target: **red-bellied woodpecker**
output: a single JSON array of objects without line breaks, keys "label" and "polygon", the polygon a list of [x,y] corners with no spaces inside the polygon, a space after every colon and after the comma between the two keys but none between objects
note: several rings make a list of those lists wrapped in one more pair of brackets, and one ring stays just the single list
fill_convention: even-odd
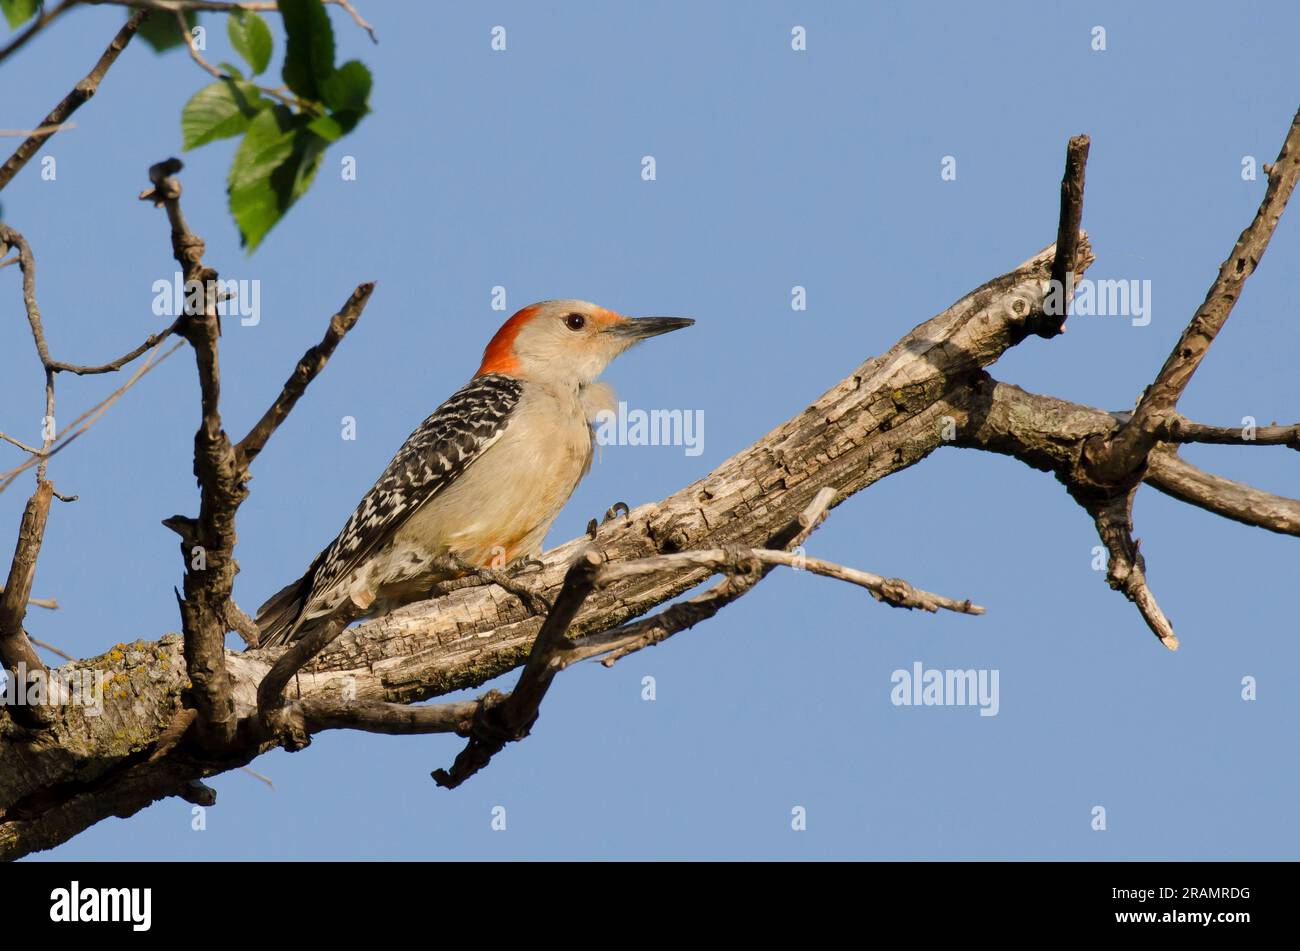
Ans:
[{"label": "red-bellied woodpecker", "polygon": [[488,344],[476,375],[413,431],[331,544],[318,555],[305,574],[262,605],[257,618],[262,645],[286,644],[332,618],[345,605],[375,616],[425,596],[434,584],[449,577],[444,560],[449,557],[479,567],[537,555],[548,529],[590,466],[593,454],[593,421],[599,410],[612,408],[612,391],[595,380],[609,362],[637,341],[693,324],[688,318],[660,317],[629,318],[581,300],[554,300],[531,305],[509,318]]}]

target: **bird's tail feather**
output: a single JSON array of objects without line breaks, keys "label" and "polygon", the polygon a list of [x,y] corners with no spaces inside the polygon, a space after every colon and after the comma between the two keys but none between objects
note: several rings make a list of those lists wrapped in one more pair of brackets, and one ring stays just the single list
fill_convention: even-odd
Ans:
[{"label": "bird's tail feather", "polygon": [[299,619],[310,591],[315,565],[305,575],[286,586],[264,603],[259,609],[256,620],[260,636],[259,646],[263,647],[285,644],[292,640]]}]

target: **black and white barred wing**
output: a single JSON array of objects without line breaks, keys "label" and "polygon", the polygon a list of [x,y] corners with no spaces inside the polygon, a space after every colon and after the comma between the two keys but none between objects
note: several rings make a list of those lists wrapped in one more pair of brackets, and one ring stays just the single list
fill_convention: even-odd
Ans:
[{"label": "black and white barred wing", "polygon": [[408,439],[360,503],[337,538],[320,556],[307,601],[330,590],[379,551],[393,536],[402,523],[441,492],[501,436],[522,393],[521,383],[509,377],[488,373],[469,382],[440,406]]}]

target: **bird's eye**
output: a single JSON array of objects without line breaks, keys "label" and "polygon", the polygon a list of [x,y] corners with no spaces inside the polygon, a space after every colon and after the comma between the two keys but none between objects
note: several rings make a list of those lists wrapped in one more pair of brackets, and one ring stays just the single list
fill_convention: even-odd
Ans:
[{"label": "bird's eye", "polygon": [[565,318],[565,324],[570,330],[577,331],[581,330],[585,326],[586,320],[584,315],[577,313],[570,313]]}]

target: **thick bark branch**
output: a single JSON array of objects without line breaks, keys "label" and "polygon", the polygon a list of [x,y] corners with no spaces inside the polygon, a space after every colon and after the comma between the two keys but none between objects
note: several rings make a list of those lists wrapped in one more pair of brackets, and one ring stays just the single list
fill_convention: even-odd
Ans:
[{"label": "thick bark branch", "polygon": [[203,307],[178,317],[175,331],[189,342],[194,351],[200,386],[201,419],[194,441],[194,472],[200,485],[200,511],[197,520],[175,515],[165,523],[180,535],[185,574],[183,582],[184,597],[177,596],[183,626],[186,664],[192,685],[191,696],[198,712],[197,731],[201,741],[217,750],[234,740],[236,725],[230,680],[226,669],[224,639],[228,629],[227,612],[237,568],[232,554],[236,540],[235,514],[247,494],[244,468],[222,426],[220,411],[220,375],[218,344],[221,330],[215,297],[217,272],[203,265],[204,241],[190,230],[180,206],[181,184],[173,177],[183,164],[175,158],[153,165],[148,173],[152,186],[139,197],[165,207],[170,224],[173,253],[188,287],[195,281],[203,288]]},{"label": "thick bark branch", "polygon": [[[1041,314],[1054,252],[1050,246],[1010,273],[990,281],[907,335],[885,354],[869,360],[804,410],[691,486],[598,527],[595,540],[585,536],[551,551],[529,581],[540,591],[556,593],[573,558],[592,544],[611,562],[700,548],[761,547],[792,523],[826,484],[838,486],[841,499],[914,464],[940,446],[952,409],[944,399],[964,390],[973,375],[1026,335],[1026,323]],[[282,741],[279,735],[241,727],[258,723],[258,689],[278,656],[277,649],[225,654],[239,739],[216,755],[181,744],[152,765],[144,762],[184,703],[185,668],[178,639],[142,643],[81,664],[121,678],[127,697],[108,700],[104,716],[86,717],[80,709],[64,709],[51,732],[59,753],[35,759],[11,736],[1,735],[0,773],[0,857],[52,846],[108,815],[130,814],[158,798],[178,794],[191,780],[242,765]],[[525,662],[543,619],[526,603],[492,584],[461,589],[348,630],[293,679],[293,701],[348,697],[351,703],[411,703],[482,683]],[[569,629],[576,638],[618,627],[700,583],[711,570],[697,567],[675,575],[632,578],[591,593]],[[1081,236],[1079,271],[1092,260],[1085,237]]]},{"label": "thick bark branch", "polygon": [[[762,547],[791,524],[827,483],[839,486],[842,499],[920,460],[944,443],[950,427],[957,426],[956,444],[1009,452],[1046,471],[1078,464],[1082,445],[1089,437],[1110,432],[1119,422],[1104,411],[1020,393],[1015,400],[993,398],[995,389],[1010,391],[981,372],[1023,333],[1025,323],[1040,311],[1053,257],[1051,247],[1004,277],[991,281],[900,340],[887,354],[869,360],[803,411],[703,479],[662,500],[600,526],[594,540],[585,536],[550,552],[529,579],[539,591],[557,592],[571,560],[593,543],[609,563],[701,548]],[[179,746],[152,764],[143,763],[184,704],[179,642],[173,636],[156,645],[142,644],[84,663],[124,675],[132,701],[111,702],[105,716],[92,720],[69,710],[55,731],[67,747],[62,755],[39,762],[37,768],[16,769],[19,744],[0,744],[0,855],[14,855],[55,844],[108,814],[130,814],[157,798],[177,794],[205,774],[242,765],[281,740],[279,736],[249,732],[219,760],[199,761]],[[492,584],[461,589],[348,630],[294,677],[294,695],[285,715],[300,721],[303,734],[334,727],[429,732],[449,727],[466,733],[468,707],[407,716],[393,707],[478,685],[525,662],[543,620],[526,603]],[[568,628],[576,640],[614,629],[699,583],[712,569],[704,568],[625,579],[590,594]],[[274,649],[226,655],[239,722],[257,722],[257,693],[278,653]],[[1169,469],[1156,458],[1149,480],[1169,479]],[[74,769],[80,784],[65,786]],[[1024,417],[1023,399],[1037,415]],[[1081,261],[1091,260],[1083,240]],[[150,682],[150,673],[172,671]]]},{"label": "thick bark branch", "polygon": [[[792,544],[791,526],[827,484],[839,487],[840,501],[948,444],[1008,453],[1056,476],[1085,507],[1114,496],[1090,481],[1084,447],[1123,425],[1117,415],[996,384],[983,370],[1007,349],[1025,339],[1042,320],[1055,254],[1050,246],[1012,272],[989,282],[901,339],[889,352],[867,361],[811,405],[699,481],[548,553],[529,578],[533,590],[561,595],[547,637],[538,639],[546,602],[515,596],[494,584],[465,587],[345,631],[314,657],[276,649],[226,654],[238,739],[216,754],[184,744],[185,675],[180,641],[172,635],[155,644],[140,642],[79,665],[120,677],[126,697],[109,702],[101,718],[61,709],[50,748],[37,752],[23,742],[17,725],[0,719],[0,857],[54,845],[109,814],[128,815],[160,797],[210,795],[200,778],[239,766],[284,740],[284,729],[262,730],[258,691],[277,687],[270,668],[288,663],[294,690],[288,705],[278,705],[288,678],[280,681],[273,713],[304,739],[317,729],[352,728],[391,732],[447,732],[473,735],[483,711],[506,703],[493,697],[470,703],[411,708],[404,705],[480,684],[533,658],[564,657],[566,633],[579,648],[693,587],[720,566],[717,557],[667,573],[626,572],[607,586],[562,585],[576,556],[592,547],[607,565],[698,550],[758,549]],[[1229,482],[1218,509],[1205,498],[1208,476],[1158,448],[1144,473],[1152,485],[1234,518],[1294,533],[1299,522],[1291,500],[1266,497]],[[513,734],[526,729],[556,665],[537,662],[520,687]],[[1074,272],[1081,273],[1092,260],[1086,236],[1079,233]]]},{"label": "thick bark branch", "polygon": [[[1053,472],[1064,485],[1087,484],[1087,465],[1080,457],[1086,444],[1115,430],[1123,415],[1034,393],[983,375],[965,392],[955,395],[950,406],[958,426],[955,445],[992,451],[1011,456],[1037,469]],[[1205,472],[1178,456],[1176,446],[1162,444],[1153,451],[1144,478],[1145,483],[1168,495],[1224,517],[1281,534],[1300,536],[1300,500],[1285,498]]]}]

